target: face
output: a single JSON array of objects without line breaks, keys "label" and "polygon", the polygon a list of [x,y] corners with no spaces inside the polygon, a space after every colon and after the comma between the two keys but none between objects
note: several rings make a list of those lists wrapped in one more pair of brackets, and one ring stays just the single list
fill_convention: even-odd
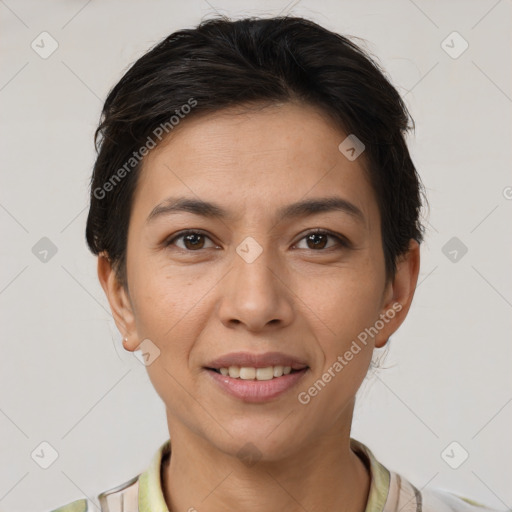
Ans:
[{"label": "face", "polygon": [[[125,348],[133,351],[146,338],[159,354],[147,367],[151,381],[166,406],[170,432],[187,430],[222,452],[234,455],[249,441],[257,447],[261,457],[270,460],[293,454],[308,444],[349,429],[356,392],[366,375],[374,347],[383,345],[404,319],[409,306],[417,276],[419,259],[417,247],[399,264],[396,279],[386,282],[379,213],[375,195],[363,167],[363,156],[351,162],[337,147],[347,136],[311,106],[287,104],[243,112],[227,111],[187,120],[169,138],[146,156],[135,194],[128,232],[127,257],[127,291],[118,286],[105,258],[99,259],[99,276],[110,301],[118,328],[129,340]],[[263,379],[282,373],[278,366],[292,366],[290,373],[265,380],[254,379],[254,370]],[[236,367],[225,376],[227,366],[242,367],[245,379],[236,378]]]}]

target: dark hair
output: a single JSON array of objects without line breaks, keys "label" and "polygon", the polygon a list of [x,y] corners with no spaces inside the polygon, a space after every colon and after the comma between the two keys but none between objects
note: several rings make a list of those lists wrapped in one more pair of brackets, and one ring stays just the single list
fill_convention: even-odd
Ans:
[{"label": "dark hair", "polygon": [[397,258],[407,252],[410,239],[422,242],[424,229],[419,219],[423,189],[405,142],[405,133],[415,125],[401,97],[369,55],[347,38],[300,17],[250,18],[235,20],[221,17],[204,21],[195,28],[180,30],[171,34],[136,61],[110,92],[105,102],[95,140],[98,153],[91,180],[90,205],[86,229],[87,244],[94,254],[104,253],[110,260],[121,283],[126,286],[126,247],[131,208],[145,146],[150,149],[162,139],[163,130],[168,134],[181,118],[218,111],[224,108],[258,103],[267,104],[296,101],[318,107],[346,134],[354,134],[366,146],[363,155],[371,183],[376,193],[380,213],[386,273],[388,279],[395,275]]}]

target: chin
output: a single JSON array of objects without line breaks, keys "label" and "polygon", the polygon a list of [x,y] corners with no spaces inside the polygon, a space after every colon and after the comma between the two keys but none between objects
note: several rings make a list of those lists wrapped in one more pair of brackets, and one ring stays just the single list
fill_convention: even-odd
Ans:
[{"label": "chin", "polygon": [[211,439],[212,443],[217,445],[218,449],[229,455],[240,459],[249,466],[253,465],[257,462],[272,462],[281,460],[292,455],[299,450],[301,445],[296,428],[290,429],[291,424],[286,427],[278,422],[270,421],[264,422],[260,420],[259,425],[246,421],[239,422],[236,426],[226,424],[226,429],[232,436],[224,435],[222,442],[217,443]]}]

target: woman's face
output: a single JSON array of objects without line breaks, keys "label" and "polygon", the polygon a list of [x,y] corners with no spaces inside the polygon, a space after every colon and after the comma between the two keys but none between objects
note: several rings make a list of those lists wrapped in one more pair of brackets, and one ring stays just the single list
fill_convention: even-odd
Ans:
[{"label": "woman's face", "polygon": [[[346,137],[315,108],[286,104],[242,113],[228,111],[184,121],[165,142],[146,155],[134,199],[128,233],[127,256],[128,293],[115,285],[105,259],[100,258],[100,276],[109,297],[118,327],[128,339],[127,348],[134,351],[143,339],[150,354],[147,369],[152,383],[166,406],[170,432],[184,429],[225,453],[235,454],[250,441],[260,457],[268,460],[279,459],[323,437],[349,431],[356,391],[366,375],[374,346],[382,346],[404,319],[413,293],[418,263],[400,265],[396,281],[386,283],[379,214],[375,196],[363,168],[362,156],[351,161],[337,148]],[[268,380],[255,380],[253,367],[293,366],[292,373]],[[229,366],[249,367],[241,373],[250,379],[235,379],[210,369]],[[257,376],[267,379],[280,369],[260,370]],[[232,358],[233,353],[248,355],[248,360]],[[196,203],[185,206],[176,202],[180,198]],[[274,358],[250,359],[273,352]],[[224,355],[227,361],[213,362]]]}]

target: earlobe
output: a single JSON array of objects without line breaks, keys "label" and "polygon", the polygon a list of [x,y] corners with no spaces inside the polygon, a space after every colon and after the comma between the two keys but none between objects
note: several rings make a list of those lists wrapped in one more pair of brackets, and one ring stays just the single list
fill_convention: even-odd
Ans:
[{"label": "earlobe", "polygon": [[123,345],[126,350],[132,351],[136,350],[138,344],[137,342],[138,338],[135,327],[135,319],[131,303],[127,291],[119,282],[116,275],[109,258],[105,253],[101,253],[98,257],[98,261],[97,268],[98,278],[108,300],[114,320],[118,329],[123,337]]},{"label": "earlobe", "polygon": [[386,344],[390,336],[398,329],[405,319],[410,308],[417,284],[420,264],[420,245],[414,240],[410,240],[408,252],[402,256],[397,263],[397,268],[395,276],[386,291],[386,299],[380,317],[385,325],[375,337],[375,347],[380,348]]}]

